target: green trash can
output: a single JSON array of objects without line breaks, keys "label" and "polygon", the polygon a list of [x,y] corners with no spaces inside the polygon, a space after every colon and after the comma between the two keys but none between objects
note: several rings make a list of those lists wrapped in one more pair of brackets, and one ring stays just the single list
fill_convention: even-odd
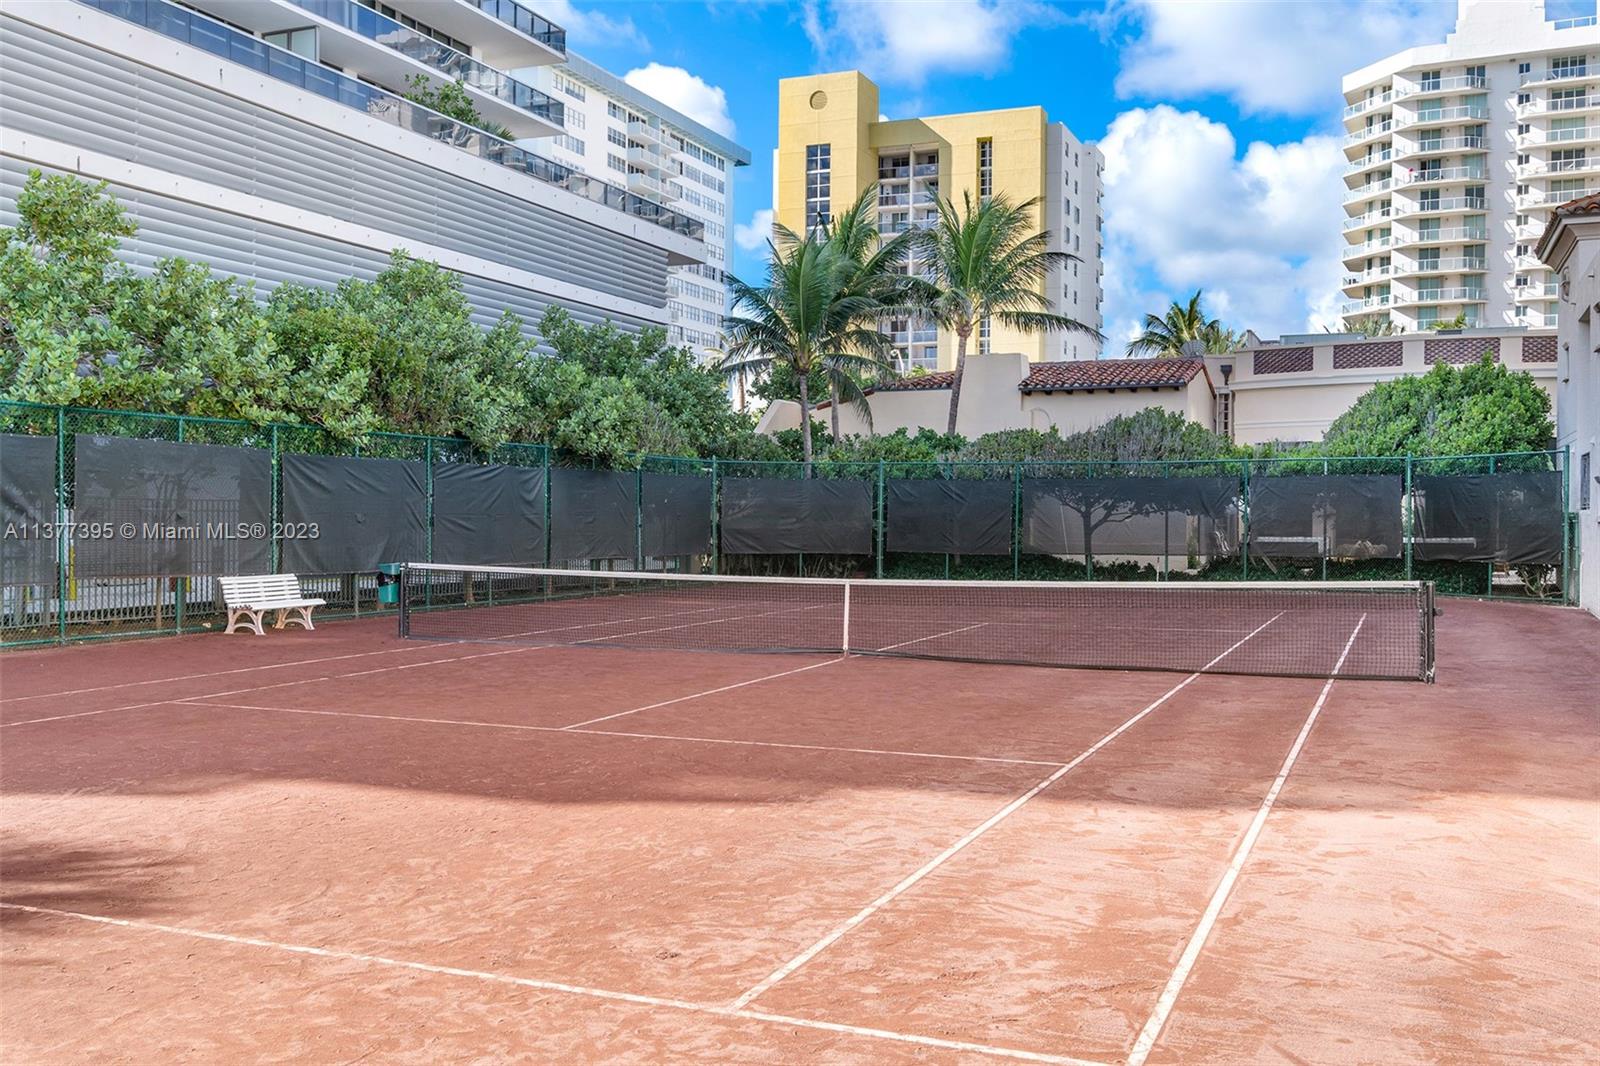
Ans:
[{"label": "green trash can", "polygon": [[378,567],[377,594],[378,603],[386,605],[399,605],[400,578],[403,564],[397,563],[380,563]]}]

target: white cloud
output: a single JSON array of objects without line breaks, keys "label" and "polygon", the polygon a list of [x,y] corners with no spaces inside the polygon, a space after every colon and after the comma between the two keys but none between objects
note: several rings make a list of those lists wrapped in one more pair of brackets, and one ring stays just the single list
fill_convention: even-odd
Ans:
[{"label": "white cloud", "polygon": [[771,237],[774,218],[773,209],[760,209],[753,213],[748,223],[736,223],[733,232],[734,243],[742,250],[753,252],[763,248]]},{"label": "white cloud", "polygon": [[726,94],[722,88],[710,85],[681,67],[667,66],[653,62],[630,71],[623,78],[626,83],[713,130],[731,138],[735,133],[735,124],[729,114]]},{"label": "white cloud", "polygon": [[627,45],[642,49],[649,48],[647,40],[630,17],[615,18],[595,10],[577,7],[569,0],[539,0],[537,7],[539,14],[567,31],[569,43],[584,46],[602,44],[614,46]]},{"label": "white cloud", "polygon": [[819,59],[830,66],[858,67],[879,80],[920,86],[932,72],[951,71],[965,74],[996,70],[1008,63],[1012,38],[1028,26],[1063,21],[1060,11],[1035,0],[805,0],[801,23]]},{"label": "white cloud", "polygon": [[1240,158],[1229,127],[1199,114],[1162,105],[1118,114],[1100,145],[1106,156],[1104,193],[1108,354],[1116,355],[1145,312],[1163,313],[1168,303],[1203,288],[1208,309],[1234,328],[1253,328],[1264,337],[1319,328],[1337,322],[1344,156],[1335,137],[1315,136],[1279,145],[1252,143]]},{"label": "white cloud", "polygon": [[1454,22],[1457,5],[1406,0],[1389,3],[1349,0],[1285,3],[1274,0],[1133,0],[1112,12],[1135,21],[1140,30],[1123,49],[1116,87],[1119,95],[1179,99],[1216,93],[1228,96],[1247,112],[1300,115],[1327,111],[1339,101],[1341,76],[1409,45],[1442,41]]}]

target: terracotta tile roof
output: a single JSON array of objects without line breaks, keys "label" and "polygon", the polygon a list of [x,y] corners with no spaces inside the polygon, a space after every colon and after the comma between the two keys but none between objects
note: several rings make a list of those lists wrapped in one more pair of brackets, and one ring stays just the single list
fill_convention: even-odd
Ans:
[{"label": "terracotta tile roof", "polygon": [[1020,391],[1068,391],[1148,387],[1182,387],[1204,371],[1204,360],[1199,358],[1164,358],[1160,359],[1112,359],[1032,363],[1029,374],[1019,385]]},{"label": "terracotta tile roof", "polygon": [[1535,247],[1535,254],[1542,258],[1552,238],[1560,219],[1567,217],[1600,213],[1600,194],[1594,194],[1573,200],[1558,206],[1552,211],[1546,226]]},{"label": "terracotta tile roof", "polygon": [[876,385],[873,391],[887,392],[898,391],[916,391],[948,389],[952,387],[954,376],[954,371],[943,371],[903,377]]}]

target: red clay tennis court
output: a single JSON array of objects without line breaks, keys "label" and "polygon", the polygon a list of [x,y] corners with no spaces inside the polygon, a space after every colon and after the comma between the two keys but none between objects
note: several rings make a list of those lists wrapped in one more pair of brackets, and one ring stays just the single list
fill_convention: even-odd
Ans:
[{"label": "red clay tennis court", "polygon": [[[198,636],[15,653],[0,659],[4,825],[4,1055],[8,1061],[525,1061],[1590,1062],[1600,1055],[1597,1011],[1600,623],[1576,610],[1448,601],[1437,619],[1437,682],[1356,679],[1397,662],[1387,612],[1353,601],[1322,611],[1262,599],[1245,612],[1134,606],[1095,617],[1094,655],[1158,656],[1167,671],[1064,668],[851,654],[686,651],[680,640],[750,647],[832,642],[844,603],[773,600],[767,589],[709,608],[683,587],[651,606],[635,595],[539,596],[444,579],[409,591],[411,637],[399,640],[394,617],[249,637]],[[995,603],[877,602],[857,592],[846,647],[902,655],[994,656],[1020,641]],[[1037,630],[1049,612],[1015,591],[1014,608]]]}]

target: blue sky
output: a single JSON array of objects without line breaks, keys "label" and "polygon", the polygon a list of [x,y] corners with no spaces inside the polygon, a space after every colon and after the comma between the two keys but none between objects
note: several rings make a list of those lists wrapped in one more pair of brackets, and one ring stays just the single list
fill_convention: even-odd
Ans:
[{"label": "blue sky", "polygon": [[[752,164],[735,171],[735,273],[759,278],[770,195],[778,78],[829,70],[859,68],[880,85],[882,111],[893,117],[1039,104],[1083,138],[1099,141],[1107,155],[1105,312],[1108,354],[1117,354],[1142,313],[1203,287],[1213,314],[1267,336],[1318,328],[1337,319],[1342,178],[1340,75],[1405,47],[1441,41],[1455,22],[1455,1],[1368,3],[1344,0],[1314,2],[1113,0],[1081,4],[1012,0],[869,0],[610,2],[535,0],[533,6],[568,29],[571,48],[751,148]],[[1595,0],[1548,0],[1549,18],[1594,13]]]}]

